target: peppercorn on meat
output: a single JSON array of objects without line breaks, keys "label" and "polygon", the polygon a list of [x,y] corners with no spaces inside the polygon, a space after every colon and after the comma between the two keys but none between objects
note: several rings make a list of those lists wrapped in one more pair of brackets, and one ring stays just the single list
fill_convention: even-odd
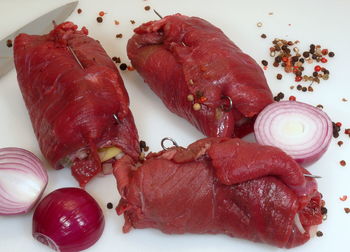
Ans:
[{"label": "peppercorn on meat", "polygon": [[159,20],[146,23],[135,29],[135,35],[128,41],[127,52],[132,64],[152,90],[158,95],[169,110],[187,120],[208,136],[242,137],[253,131],[253,123],[256,116],[265,106],[273,102],[273,98],[262,70],[252,58],[243,52],[218,28],[203,19],[176,14]]}]

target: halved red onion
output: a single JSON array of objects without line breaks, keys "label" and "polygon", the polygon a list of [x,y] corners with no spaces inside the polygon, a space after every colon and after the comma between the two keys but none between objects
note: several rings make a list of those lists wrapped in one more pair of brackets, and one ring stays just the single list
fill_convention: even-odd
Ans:
[{"label": "halved red onion", "polygon": [[281,149],[291,156],[299,163],[305,165],[310,164],[318,160],[327,150],[332,137],[332,122],[326,113],[320,109],[305,103],[294,101],[282,101],[268,105],[258,116],[255,122],[254,129],[256,139],[259,144],[266,145],[275,146]]},{"label": "halved red onion", "polygon": [[103,232],[105,223],[102,210],[93,197],[84,190],[79,188],[62,188],[54,191],[49,194],[40,202],[35,210],[33,217],[33,224],[32,231],[33,237],[42,243],[58,251],[65,252],[81,251],[90,247],[99,239]]},{"label": "halved red onion", "polygon": [[9,215],[24,214],[31,210],[34,205],[40,198],[48,182],[48,177],[47,172],[39,158],[38,158],[32,153],[26,150],[19,148],[12,147],[10,148],[1,148],[0,151],[0,215]]}]

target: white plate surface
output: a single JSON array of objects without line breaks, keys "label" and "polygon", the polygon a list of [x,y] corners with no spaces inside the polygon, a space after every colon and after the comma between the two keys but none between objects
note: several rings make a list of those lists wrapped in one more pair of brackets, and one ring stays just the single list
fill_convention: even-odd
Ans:
[{"label": "white plate surface", "polygon": [[[122,61],[128,63],[125,46],[134,28],[144,22],[158,18],[152,11],[145,11],[144,7],[149,5],[163,15],[178,13],[202,17],[219,27],[244,51],[249,54],[258,62],[267,58],[270,66],[265,72],[269,84],[274,95],[281,91],[288,97],[293,94],[298,100],[314,105],[321,104],[334,122],[341,121],[344,128],[350,128],[350,96],[349,66],[350,52],[349,48],[350,2],[343,0],[311,0],[307,1],[253,0],[240,1],[236,0],[190,0],[165,1],[157,0],[110,0],[88,1],[80,0],[79,7],[83,12],[78,15],[76,11],[68,18],[78,25],[88,27],[91,36],[100,41],[109,55],[121,57]],[[106,220],[105,230],[100,240],[87,251],[143,251],[147,252],[166,251],[198,251],[202,252],[211,251],[229,252],[234,251],[266,252],[283,250],[274,247],[219,235],[166,235],[156,230],[133,230],[127,234],[122,233],[123,218],[116,215],[114,210],[107,210],[106,205],[109,201],[116,205],[119,199],[113,175],[94,179],[86,188],[102,206]],[[344,202],[339,199],[342,195],[350,195],[350,138],[342,133],[338,139],[333,139],[327,153],[316,163],[309,167],[310,172],[324,177],[319,182],[319,190],[323,193],[329,211],[328,218],[318,229],[325,233],[323,237],[313,239],[303,246],[292,249],[296,252],[313,251],[324,252],[333,250],[339,252],[348,251],[350,216],[344,212],[344,207],[350,207],[350,199]],[[136,71],[123,71],[122,75],[131,100],[131,107],[141,139],[146,141],[152,151],[160,151],[160,140],[167,136],[175,138],[179,144],[185,146],[204,136],[184,120],[170,113],[144,83]],[[330,71],[330,79],[314,86],[314,93],[304,93],[288,88],[295,83],[291,75],[285,75],[280,82],[275,77],[282,69],[272,68],[268,50],[274,37],[300,41],[300,48],[307,49],[310,43],[319,44],[334,51],[337,55],[326,65]],[[30,150],[44,160],[34,135],[29,118],[18,87],[15,70],[0,79],[0,147],[15,146]],[[0,0],[0,38],[4,37],[16,29],[38,16],[68,1],[20,0],[8,1]],[[49,249],[32,238],[31,233],[32,212],[24,216],[0,217],[0,251],[23,251],[32,252],[49,251]],[[44,195],[58,188],[78,185],[67,169],[55,171],[45,161],[49,174],[49,183]],[[96,19],[100,10],[107,12],[103,23],[97,24]],[[339,160],[349,161],[347,167],[340,167]],[[343,139],[344,144],[341,148],[336,143]],[[262,33],[267,34],[267,39],[259,38]],[[114,36],[119,33],[123,33],[122,39]],[[257,28],[257,22],[262,22],[263,27]],[[348,98],[349,102],[343,102],[341,98]],[[118,20],[121,24],[115,25],[114,20]],[[129,20],[135,20],[136,24],[131,24]],[[305,71],[311,72],[310,68]]]}]

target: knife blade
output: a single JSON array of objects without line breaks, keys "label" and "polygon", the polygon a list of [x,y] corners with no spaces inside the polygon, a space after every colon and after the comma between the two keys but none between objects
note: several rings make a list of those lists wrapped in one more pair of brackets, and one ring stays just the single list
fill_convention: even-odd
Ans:
[{"label": "knife blade", "polygon": [[13,40],[19,33],[37,34],[39,35],[47,33],[53,28],[53,21],[55,21],[58,25],[67,19],[76,7],[79,1],[75,1],[70,3],[69,3],[59,7],[39,17],[11,34],[0,41],[0,77],[1,77],[11,70],[14,66],[13,59],[13,47],[8,47],[7,42],[9,40],[13,41]]}]

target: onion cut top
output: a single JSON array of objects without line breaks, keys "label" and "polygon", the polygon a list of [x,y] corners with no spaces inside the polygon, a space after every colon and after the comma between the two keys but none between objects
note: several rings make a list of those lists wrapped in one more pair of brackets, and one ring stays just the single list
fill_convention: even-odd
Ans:
[{"label": "onion cut top", "polygon": [[259,144],[274,146],[281,149],[301,164],[306,165],[310,164],[316,161],[325,153],[329,146],[332,136],[333,129],[332,122],[326,113],[320,109],[305,103],[294,101],[282,101],[268,105],[258,116],[255,122],[254,129],[256,139]]},{"label": "onion cut top", "polygon": [[41,160],[32,153],[22,148],[11,147],[7,148],[0,148],[0,215],[13,215],[24,214],[30,211],[40,198],[48,183],[48,177],[47,172],[42,163]]}]

